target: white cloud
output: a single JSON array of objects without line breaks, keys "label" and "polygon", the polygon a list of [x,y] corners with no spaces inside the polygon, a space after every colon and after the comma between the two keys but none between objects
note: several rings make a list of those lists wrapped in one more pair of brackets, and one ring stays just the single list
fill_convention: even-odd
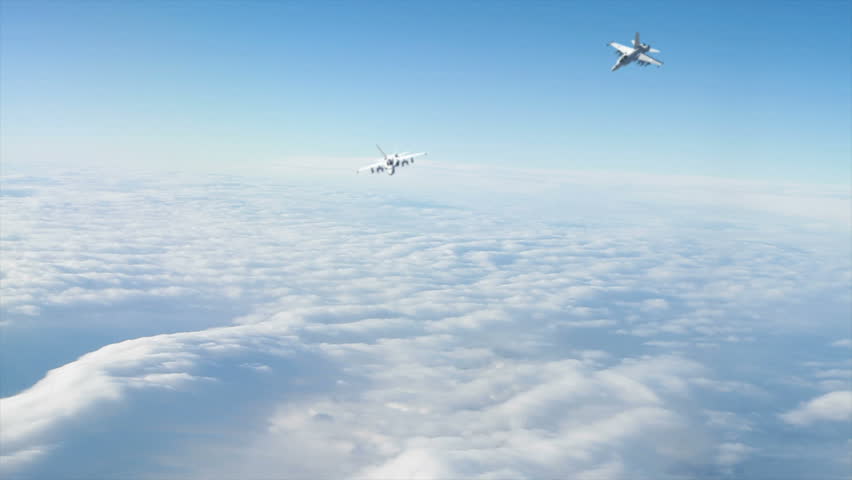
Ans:
[{"label": "white cloud", "polygon": [[642,302],[642,309],[648,311],[654,311],[667,310],[669,307],[668,303],[665,299],[657,298],[655,299],[649,299]]},{"label": "white cloud", "polygon": [[16,450],[11,453],[5,453],[0,456],[0,472],[8,471],[11,472],[19,469],[31,463],[50,450],[46,445],[41,447],[38,447]]},{"label": "white cloud", "polygon": [[[209,377],[189,374],[203,356],[228,354],[245,347],[255,352],[280,353],[288,349],[281,344],[286,338],[274,339],[272,346],[250,326],[241,326],[195,332],[145,337],[109,345],[49,372],[43,379],[30,388],[16,395],[0,399],[0,408],[3,414],[0,436],[4,449],[4,454],[15,460],[10,466],[34,460],[41,454],[49,451],[50,440],[58,430],[84,416],[96,414],[99,406],[118,403],[134,390],[154,389],[177,390],[185,389],[195,382],[215,380]],[[221,348],[230,345],[234,348]]]},{"label": "white cloud", "polygon": [[741,443],[724,443],[719,445],[716,460],[717,464],[723,467],[723,471],[730,474],[732,471],[732,467],[743,462],[751,454],[757,449],[753,448]]},{"label": "white cloud", "polygon": [[427,479],[450,478],[456,474],[444,464],[439,456],[425,449],[419,448],[406,451],[379,466],[369,468],[355,477],[357,478],[372,479],[383,478],[406,479]]},{"label": "white cloud", "polygon": [[[416,193],[389,194],[370,183],[370,193],[273,182],[235,183],[228,179],[134,179],[131,185],[71,177],[60,184],[35,186],[28,197],[4,198],[3,247],[19,254],[3,257],[3,309],[10,314],[5,328],[25,326],[42,335],[62,335],[72,330],[112,334],[116,342],[77,358],[67,358],[32,386],[2,399],[2,437],[9,470],[70,460],[60,452],[87,453],[87,437],[110,438],[112,421],[139,417],[167,433],[178,427],[150,402],[159,397],[189,412],[180,418],[180,429],[210,431],[212,420],[262,404],[250,421],[217,426],[224,441],[173,441],[164,451],[137,452],[154,472],[178,463],[181,476],[214,477],[265,476],[280,470],[307,477],[406,476],[628,478],[636,474],[658,479],[672,472],[725,472],[749,458],[757,420],[737,427],[737,413],[703,413],[723,402],[772,402],[765,379],[778,371],[753,371],[767,362],[730,366],[730,358],[753,353],[768,330],[776,337],[813,329],[809,309],[841,296],[846,264],[824,236],[769,221],[753,226],[751,213],[732,219],[729,211],[662,215],[626,202],[616,216],[596,217],[570,202],[545,214],[537,210],[550,199],[522,180],[517,188],[536,201],[490,208],[471,190],[475,205]],[[230,402],[224,414],[197,414],[220,400]],[[639,178],[645,192],[667,184]],[[723,184],[719,191],[751,187]],[[33,223],[35,217],[51,225],[49,230]],[[554,195],[560,183],[545,182]]]},{"label": "white cloud", "polygon": [[[641,382],[681,374],[678,358],[666,358],[638,360],[598,370],[575,361],[493,363],[495,354],[486,354],[480,367],[458,371],[449,358],[433,360],[424,366],[404,360],[414,346],[405,340],[402,345],[388,345],[371,349],[376,359],[388,359],[370,390],[350,400],[317,398],[305,403],[287,404],[271,419],[270,429],[235,461],[243,471],[257,467],[254,457],[268,450],[295,452],[282,463],[313,476],[325,472],[308,453],[298,452],[323,448],[345,475],[357,478],[376,478],[384,474],[414,479],[420,476],[495,478],[508,474],[553,476],[559,473],[590,477],[597,472],[619,473],[634,453],[666,445],[672,451],[684,451],[676,442],[668,442],[665,436],[673,431],[687,432],[689,421],[667,407],[667,401]],[[642,445],[649,435],[655,437],[655,445]],[[625,376],[628,372],[638,374],[636,379]],[[699,368],[686,362],[688,370]]]},{"label": "white cloud", "polygon": [[737,436],[740,431],[753,431],[753,423],[735,413],[726,411],[706,410],[702,412],[707,418],[707,425],[719,428]]},{"label": "white cloud", "polygon": [[260,372],[265,372],[263,373],[271,372],[272,368],[268,365],[263,364],[259,363],[245,363],[240,366]]},{"label": "white cloud", "polygon": [[819,422],[847,422],[852,420],[852,391],[834,391],[815,398],[786,413],[782,414],[781,417],[784,421],[790,424],[800,426],[807,426]]},{"label": "white cloud", "polygon": [[597,328],[610,327],[618,324],[616,321],[607,319],[597,319],[595,320],[570,320],[558,322],[557,325],[566,327],[575,328]]}]

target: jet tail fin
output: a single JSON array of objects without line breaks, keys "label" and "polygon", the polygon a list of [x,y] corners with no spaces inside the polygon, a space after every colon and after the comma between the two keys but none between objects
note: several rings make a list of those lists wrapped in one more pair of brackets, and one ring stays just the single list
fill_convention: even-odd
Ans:
[{"label": "jet tail fin", "polygon": [[641,45],[640,40],[640,36],[639,32],[636,32],[635,37],[635,38],[633,41],[633,43],[634,47],[638,47]]},{"label": "jet tail fin", "polygon": [[382,150],[378,144],[376,144],[377,149],[380,151],[383,157],[383,158],[387,158],[387,154]]}]

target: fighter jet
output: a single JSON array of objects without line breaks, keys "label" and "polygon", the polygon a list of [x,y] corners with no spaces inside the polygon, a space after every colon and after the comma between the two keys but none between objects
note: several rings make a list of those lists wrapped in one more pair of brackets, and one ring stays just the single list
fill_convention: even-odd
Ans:
[{"label": "fighter jet", "polygon": [[633,48],[622,45],[612,41],[608,44],[617,50],[616,54],[620,57],[610,71],[614,71],[634,61],[635,61],[641,66],[646,66],[650,63],[660,67],[663,63],[647,55],[648,52],[655,53],[659,53],[659,50],[653,49],[649,45],[641,43],[639,33],[637,32],[633,41]]},{"label": "fighter jet", "polygon": [[394,175],[396,168],[408,165],[409,163],[413,164],[416,157],[426,155],[426,152],[414,153],[402,152],[404,153],[396,153],[389,155],[384,152],[377,144],[376,146],[383,156],[383,158],[377,162],[373,164],[359,168],[356,172],[357,173],[368,170],[373,173],[387,172],[388,175]]}]

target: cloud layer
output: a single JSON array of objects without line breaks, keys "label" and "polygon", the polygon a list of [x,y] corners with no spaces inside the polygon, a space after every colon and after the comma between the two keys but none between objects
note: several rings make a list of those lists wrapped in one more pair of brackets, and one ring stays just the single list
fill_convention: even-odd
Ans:
[{"label": "cloud layer", "polygon": [[[849,284],[848,237],[824,214],[802,221],[807,212],[725,208],[667,198],[679,189],[660,187],[663,199],[649,203],[643,194],[614,193],[607,217],[581,209],[584,195],[521,191],[518,202],[506,208],[492,192],[518,184],[478,171],[485,182],[466,196],[423,194],[431,180],[407,193],[324,187],[305,182],[221,177],[57,175],[53,178],[10,177],[4,180],[2,247],[3,277],[4,333],[13,340],[9,356],[26,359],[26,350],[44,353],[15,372],[0,404],[3,470],[24,477],[50,477],[64,471],[82,475],[221,478],[270,476],[286,470],[292,477],[417,478],[665,478],[766,475],[792,466],[821,468],[825,479],[844,469],[841,457],[825,463],[812,448],[835,443],[848,423],[848,368],[841,346],[848,342]],[[826,422],[840,427],[818,430],[797,455],[787,453],[768,438]],[[700,191],[752,188],[708,183]],[[52,338],[67,338],[55,352],[48,348]],[[466,169],[458,167],[453,182],[466,177]],[[614,187],[600,184],[599,198]]]}]

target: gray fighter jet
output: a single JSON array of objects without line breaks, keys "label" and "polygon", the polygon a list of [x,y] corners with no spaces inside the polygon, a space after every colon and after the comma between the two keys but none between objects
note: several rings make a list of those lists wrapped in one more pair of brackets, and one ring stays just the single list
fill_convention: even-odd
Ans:
[{"label": "gray fighter jet", "polygon": [[612,41],[608,44],[617,50],[616,54],[620,57],[610,71],[614,71],[630,63],[635,61],[641,66],[646,66],[650,63],[660,67],[663,63],[645,54],[648,53],[659,53],[659,50],[653,49],[649,45],[641,43],[639,33],[637,32],[633,41],[633,48],[622,45]]},{"label": "gray fighter jet", "polygon": [[372,173],[376,173],[387,172],[388,175],[394,175],[396,168],[408,165],[414,163],[414,158],[421,156],[426,155],[426,152],[414,153],[405,152],[401,153],[387,154],[377,145],[376,146],[383,156],[383,158],[375,163],[357,169],[356,173],[369,170]]}]

